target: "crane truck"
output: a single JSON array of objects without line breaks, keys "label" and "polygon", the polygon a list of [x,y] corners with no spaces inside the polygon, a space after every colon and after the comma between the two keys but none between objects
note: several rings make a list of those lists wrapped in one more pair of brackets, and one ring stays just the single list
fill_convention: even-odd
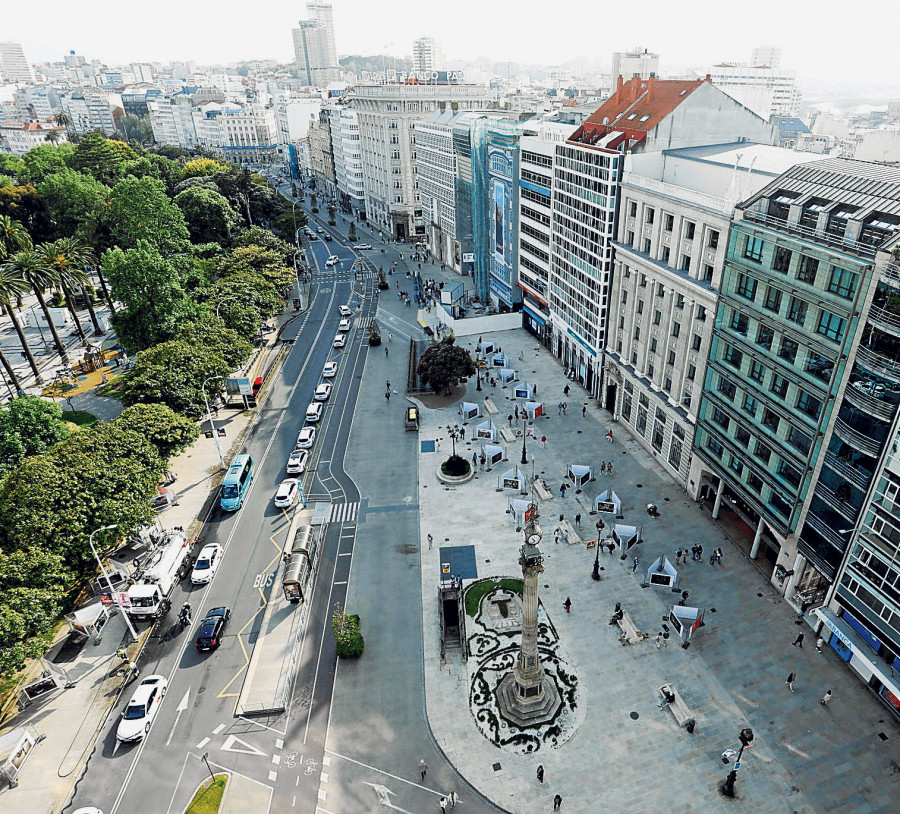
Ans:
[{"label": "crane truck", "polygon": [[164,538],[160,544],[141,565],[133,576],[134,584],[130,585],[127,592],[130,604],[128,611],[130,618],[135,621],[159,619],[167,613],[171,606],[170,597],[175,587],[192,569],[191,546],[182,528],[177,527],[164,533]]}]

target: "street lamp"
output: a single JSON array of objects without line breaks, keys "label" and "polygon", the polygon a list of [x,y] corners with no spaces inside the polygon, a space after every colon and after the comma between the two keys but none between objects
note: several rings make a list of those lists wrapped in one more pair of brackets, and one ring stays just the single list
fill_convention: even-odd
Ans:
[{"label": "street lamp", "polygon": [[480,374],[482,357],[481,359],[481,351],[480,347],[481,343],[479,341],[479,345],[476,348],[476,358],[475,358],[477,377],[477,382],[476,391],[481,393],[482,389]]},{"label": "street lamp", "polygon": [[213,420],[205,388],[208,382],[218,379],[223,379],[223,376],[215,376],[205,379],[201,388],[207,413],[208,421],[213,434],[213,438],[222,468],[226,467],[220,446],[216,429]]},{"label": "street lamp", "polygon": [[240,295],[233,295],[224,298],[220,300],[216,307],[216,311],[215,313],[217,318],[219,318],[219,309],[223,303],[232,300],[240,299]]},{"label": "street lamp", "polygon": [[[118,528],[118,524],[112,524],[97,529],[91,532],[89,536],[89,545],[94,556],[97,561],[101,571],[106,580],[107,586],[109,590],[111,600],[115,602],[114,592],[109,573],[105,569],[93,544],[93,538],[95,534],[99,532]],[[138,640],[138,636],[132,624],[127,612],[122,611],[129,631],[135,642]],[[117,601],[116,606],[120,607]]]},{"label": "street lamp", "polygon": [[[737,775],[737,771],[740,767],[741,763],[741,759],[744,749],[748,747],[754,738],[754,734],[751,728],[743,728],[739,734],[739,739],[741,743],[741,747],[737,754],[733,767],[727,776],[726,780],[721,789],[722,794],[732,798],[735,796],[734,787]],[[727,757],[723,754],[723,761],[727,762]]]},{"label": "street lamp", "polygon": [[452,443],[452,456],[455,457],[456,455],[456,441],[460,436],[460,428],[457,426],[453,426],[447,425],[448,433]]},{"label": "street lamp", "polygon": [[528,415],[526,411],[525,418],[523,424],[523,441],[521,461],[523,465],[527,464],[527,459],[526,442],[528,423]]}]

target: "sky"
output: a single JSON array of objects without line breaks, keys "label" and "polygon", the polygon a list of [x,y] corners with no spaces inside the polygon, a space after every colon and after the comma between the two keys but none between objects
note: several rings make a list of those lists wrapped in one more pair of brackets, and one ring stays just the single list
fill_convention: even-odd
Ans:
[{"label": "sky", "polygon": [[[458,0],[431,4],[418,0],[333,0],[338,55],[410,55],[414,38],[429,35],[440,41],[448,59],[490,59],[554,65],[582,57],[608,69],[612,52],[639,45],[661,55],[661,75],[716,62],[749,60],[754,45],[775,45],[783,49],[782,67],[797,69],[799,86],[824,94],[845,95],[858,87],[862,95],[880,94],[900,97],[900,73],[897,69],[895,21],[896,5],[888,0],[870,0],[855,8],[832,0],[821,0],[816,5],[759,0],[753,5],[692,0],[646,0],[632,5],[570,0],[564,5],[536,0]],[[229,0],[157,0],[139,9],[118,0],[40,0],[10,0],[4,7],[0,39],[21,43],[30,62],[59,61],[68,50],[112,64],[142,61],[194,60],[203,64],[262,58],[292,61],[291,28],[306,15],[306,4],[272,0],[254,4]]]}]

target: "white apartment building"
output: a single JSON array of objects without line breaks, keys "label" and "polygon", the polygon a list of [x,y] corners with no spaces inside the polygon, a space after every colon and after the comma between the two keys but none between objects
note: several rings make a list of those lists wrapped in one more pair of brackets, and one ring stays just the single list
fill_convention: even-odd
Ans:
[{"label": "white apartment building", "polygon": [[273,94],[273,104],[278,132],[279,152],[281,162],[289,167],[292,177],[299,177],[302,173],[301,169],[304,165],[304,160],[301,156],[306,154],[306,140],[309,127],[313,120],[317,118],[322,103],[320,98],[275,90]]},{"label": "white apartment building", "polygon": [[413,44],[413,71],[441,71],[445,70],[445,64],[443,52],[439,43],[431,37],[422,37],[415,40]]},{"label": "white apartment building", "polygon": [[456,228],[456,186],[457,164],[453,143],[453,126],[461,114],[446,109],[434,113],[415,123],[416,166],[423,220],[426,225],[426,243],[431,254],[458,273],[462,269]]},{"label": "white apartment building", "polygon": [[659,55],[637,47],[636,47],[628,51],[613,53],[612,61],[611,82],[614,88],[617,84],[620,77],[626,82],[634,78],[647,80],[651,76],[658,76],[659,68]]},{"label": "white apartment building", "polygon": [[34,70],[26,58],[21,44],[10,42],[0,42],[0,70],[9,82],[33,83],[35,79]]},{"label": "white apartment building", "polygon": [[648,450],[677,482],[686,486],[692,474],[692,448],[726,252],[728,232],[736,203],[761,189],[789,167],[816,158],[769,145],[734,143],[627,155],[619,195],[620,210],[613,272],[609,293],[610,310],[606,346],[605,386],[620,423]]},{"label": "white apartment building", "polygon": [[170,96],[160,96],[147,102],[149,118],[155,142],[162,145],[174,145],[187,149],[193,149],[198,144],[192,98],[184,94],[177,94]]},{"label": "white apartment building", "polygon": [[358,118],[364,179],[367,219],[394,239],[404,241],[423,238],[426,233],[415,166],[416,149],[414,128],[417,121],[440,109],[473,110],[491,106],[487,89],[473,85],[445,83],[408,84],[398,82],[375,85],[359,85],[351,96]]},{"label": "white apartment building", "polygon": [[341,206],[350,208],[351,213],[365,212],[365,190],[358,118],[356,111],[347,106],[341,106],[338,119],[338,133],[341,144],[341,170],[339,175],[337,167],[337,149],[335,149],[335,166],[338,190],[341,195]]},{"label": "white apartment building", "polygon": [[696,78],[702,78],[709,75],[713,83],[749,109],[768,120],[771,115],[788,116],[797,116],[802,96],[801,91],[795,86],[796,72],[788,69],[732,63],[725,63],[718,65],[692,69],[690,75]]},{"label": "white apartment building", "polygon": [[69,115],[72,121],[72,129],[78,133],[85,133],[95,129],[110,134],[116,134],[116,118],[124,113],[121,96],[113,92],[97,89],[74,89],[61,95],[60,102],[63,111]]},{"label": "white apartment building", "polygon": [[[214,132],[215,141],[204,143],[198,128],[198,141],[209,149],[236,163],[274,163],[277,159],[278,135],[273,107],[258,105],[250,105],[245,108],[230,106],[219,106],[220,110],[213,114],[210,109],[212,105],[203,106],[208,112],[204,119],[215,122],[218,128]],[[204,138],[210,138],[205,133]]]},{"label": "white apartment building", "polygon": [[754,48],[752,52],[751,60],[751,64],[755,66],[764,66],[775,69],[780,67],[782,53],[782,49],[778,47],[766,45],[762,45]]},{"label": "white apartment building", "polygon": [[331,5],[323,3],[307,3],[309,19],[299,21],[298,27],[292,30],[295,54],[295,62],[300,78],[307,86],[324,88],[330,83],[340,80],[340,69],[337,57],[334,35],[333,17]]},{"label": "white apartment building", "polygon": [[48,133],[53,132],[57,134],[56,144],[68,141],[65,127],[60,126],[47,122],[7,122],[0,125],[0,150],[18,156],[22,156],[34,147],[49,143],[47,139]]}]

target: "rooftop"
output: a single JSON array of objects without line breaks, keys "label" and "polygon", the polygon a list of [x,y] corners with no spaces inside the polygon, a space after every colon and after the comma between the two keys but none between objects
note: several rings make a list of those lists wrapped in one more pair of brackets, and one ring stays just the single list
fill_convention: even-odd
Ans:
[{"label": "rooftop", "polygon": [[804,153],[769,145],[746,142],[732,142],[732,143],[709,145],[663,151],[665,155],[708,163],[778,177],[796,165],[824,161],[828,157],[820,154]]}]

